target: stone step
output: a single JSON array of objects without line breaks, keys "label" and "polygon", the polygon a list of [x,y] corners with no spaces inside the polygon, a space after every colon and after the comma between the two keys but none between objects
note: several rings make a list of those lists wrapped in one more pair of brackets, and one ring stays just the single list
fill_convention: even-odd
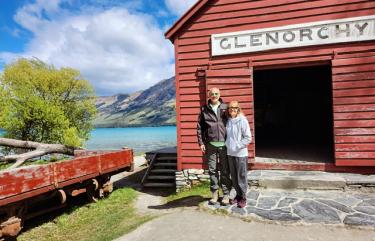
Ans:
[{"label": "stone step", "polygon": [[162,166],[173,167],[177,167],[177,163],[169,163],[162,162],[158,163],[155,163],[154,166]]},{"label": "stone step", "polygon": [[149,182],[142,185],[145,187],[175,187],[175,183],[159,183],[153,182]]},{"label": "stone step", "polygon": [[163,180],[175,180],[175,176],[166,176],[162,175],[158,176],[155,175],[151,175],[146,178],[150,179]]},{"label": "stone step", "polygon": [[167,161],[176,161],[177,163],[177,157],[175,156],[159,156],[156,158],[159,162],[160,160]]},{"label": "stone step", "polygon": [[154,169],[149,172],[153,173],[174,173],[178,170],[172,169]]},{"label": "stone step", "polygon": [[[347,186],[348,180],[345,175],[341,175],[336,173],[331,173],[316,171],[287,171],[265,170],[256,170],[248,172],[248,179],[250,186],[258,186],[264,188],[289,189],[302,189],[325,190],[344,190]],[[374,181],[375,184],[375,178]]]}]

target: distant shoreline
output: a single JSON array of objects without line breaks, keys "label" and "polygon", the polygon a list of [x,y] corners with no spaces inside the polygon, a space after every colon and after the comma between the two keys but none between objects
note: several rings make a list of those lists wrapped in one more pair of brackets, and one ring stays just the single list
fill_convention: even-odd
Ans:
[{"label": "distant shoreline", "polygon": [[[165,125],[163,126],[153,126],[131,127],[123,127],[101,128],[95,128],[90,132],[90,136],[88,140],[86,140],[83,147],[89,150],[119,150],[126,146],[132,148],[135,154],[138,155],[151,151],[167,147],[176,146],[177,140],[177,127],[174,125]],[[0,136],[4,135],[5,131],[0,128]]]},{"label": "distant shoreline", "polygon": [[164,125],[125,125],[113,126],[111,125],[107,126],[104,124],[102,125],[94,125],[94,128],[132,128],[149,127],[176,127],[176,124]]},{"label": "distant shoreline", "polygon": [[[133,128],[150,127],[176,127],[176,125],[133,125],[129,126],[94,126],[94,129],[105,128]],[[5,132],[5,130],[1,128],[0,127],[0,132]]]}]

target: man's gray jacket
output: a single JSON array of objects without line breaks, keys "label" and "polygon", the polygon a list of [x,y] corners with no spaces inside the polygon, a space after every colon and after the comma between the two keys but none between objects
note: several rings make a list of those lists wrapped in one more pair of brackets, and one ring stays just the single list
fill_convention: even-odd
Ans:
[{"label": "man's gray jacket", "polygon": [[227,108],[227,104],[223,103],[222,99],[219,99],[220,103],[219,107],[217,109],[217,113],[216,115],[210,105],[211,101],[209,100],[207,105],[201,107],[201,111],[198,118],[197,129],[197,134],[199,146],[200,145],[206,144],[212,141],[225,141],[226,135],[226,131],[227,113],[226,115]]}]

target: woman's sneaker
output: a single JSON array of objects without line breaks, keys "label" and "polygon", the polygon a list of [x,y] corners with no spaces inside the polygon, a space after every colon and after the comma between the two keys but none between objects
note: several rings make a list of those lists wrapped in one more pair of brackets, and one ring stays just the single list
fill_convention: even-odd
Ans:
[{"label": "woman's sneaker", "polygon": [[243,199],[239,200],[237,204],[239,208],[245,208],[247,205],[247,200],[246,199]]},{"label": "woman's sneaker", "polygon": [[234,199],[230,199],[229,203],[232,205],[239,203],[238,202],[241,198],[238,196],[237,195]]},{"label": "woman's sneaker", "polygon": [[209,201],[209,204],[214,205],[216,205],[218,201],[219,195],[219,191],[217,190],[213,191],[212,192],[212,197]]},{"label": "woman's sneaker", "polygon": [[224,195],[224,196],[221,202],[222,204],[222,205],[226,206],[229,205],[230,201],[229,196],[228,195]]}]

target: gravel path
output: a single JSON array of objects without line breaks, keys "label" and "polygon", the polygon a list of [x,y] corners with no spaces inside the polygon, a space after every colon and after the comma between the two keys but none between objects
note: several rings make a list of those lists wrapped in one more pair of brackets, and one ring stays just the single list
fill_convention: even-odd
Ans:
[{"label": "gravel path", "polygon": [[196,241],[209,240],[222,241],[232,240],[239,241],[243,240],[266,241],[291,241],[296,240],[307,241],[311,240],[316,241],[375,241],[375,230],[361,230],[357,229],[333,227],[328,225],[310,225],[306,226],[296,225],[280,225],[256,222],[245,222],[237,218],[219,215],[214,215],[198,211],[190,210],[184,210],[184,211],[162,216],[147,223],[130,233],[116,240],[117,241],[186,241]]},{"label": "gravel path", "polygon": [[[138,168],[129,178],[118,177],[115,186],[130,186],[139,191],[135,207],[139,213],[152,215],[157,217],[141,226],[132,232],[115,241],[151,241],[155,240],[166,241],[172,240],[184,241],[221,240],[288,241],[299,240],[304,241],[308,240],[321,241],[375,241],[375,213],[371,213],[375,209],[374,194],[350,193],[335,191],[288,191],[275,189],[271,190],[264,189],[248,191],[248,208],[240,209],[234,206],[223,207],[210,205],[203,203],[203,209],[214,210],[221,209],[226,210],[221,215],[203,211],[197,206],[204,201],[200,198],[186,199],[176,202],[165,204],[163,197],[168,195],[168,191],[142,190],[139,185],[139,180],[143,174],[144,169]],[[345,225],[342,223],[367,225],[360,228],[352,225]]]}]

